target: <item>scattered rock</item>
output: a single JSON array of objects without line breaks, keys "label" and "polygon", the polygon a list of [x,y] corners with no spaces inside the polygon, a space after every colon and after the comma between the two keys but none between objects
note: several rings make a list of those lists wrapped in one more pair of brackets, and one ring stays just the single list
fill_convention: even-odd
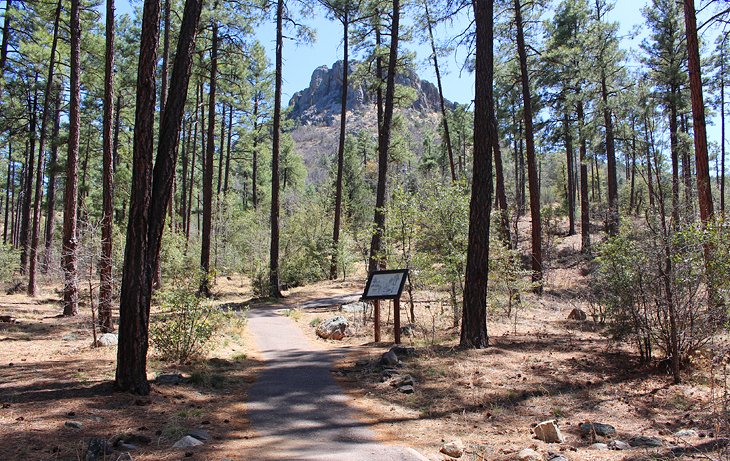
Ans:
[{"label": "scattered rock", "polygon": [[164,374],[156,376],[155,383],[164,385],[165,384],[176,385],[185,382],[185,380],[181,374]]},{"label": "scattered rock", "polygon": [[569,320],[585,321],[587,318],[587,314],[582,310],[578,308],[573,308],[568,317]]},{"label": "scattered rock", "polygon": [[63,424],[67,427],[77,429],[81,429],[83,426],[84,425],[80,422],[76,421],[67,421]]},{"label": "scattered rock", "polygon": [[113,333],[105,333],[99,336],[94,344],[94,347],[107,347],[116,346],[118,343],[118,335]]},{"label": "scattered rock", "polygon": [[210,440],[210,434],[206,431],[202,429],[194,429],[187,432],[187,435],[191,436],[203,442]]},{"label": "scattered rock", "polygon": [[139,434],[127,433],[123,433],[115,436],[110,439],[110,444],[115,447],[120,448],[120,446],[124,444],[133,445],[137,445],[142,444],[147,445],[151,443],[152,439],[144,435]]},{"label": "scattered rock", "polygon": [[404,375],[406,376],[398,377],[394,378],[390,384],[394,387],[411,386],[415,385],[415,379],[410,375]]},{"label": "scattered rock", "polygon": [[337,316],[322,322],[316,327],[316,335],[324,339],[340,340],[345,337],[345,331],[348,326],[347,320],[341,316]]},{"label": "scattered rock", "polygon": [[85,461],[95,461],[105,459],[105,455],[111,454],[112,452],[106,439],[98,438],[91,438],[88,443],[87,449],[84,458]]},{"label": "scattered rock", "polygon": [[608,450],[609,448],[607,444],[605,443],[595,443],[589,446],[590,449],[602,451],[604,450]]},{"label": "scattered rock", "polygon": [[12,317],[9,315],[0,315],[0,322],[5,323],[16,323],[16,318]]},{"label": "scattered rock", "polygon": [[138,450],[139,448],[137,445],[124,443],[120,443],[117,448],[120,450],[126,451],[126,452]]},{"label": "scattered rock", "polygon": [[401,346],[393,346],[388,350],[394,353],[398,357],[406,357],[415,355],[415,348],[411,347]]},{"label": "scattered rock", "polygon": [[177,448],[179,449],[184,448],[188,448],[203,445],[203,442],[189,435],[186,435],[179,440],[174,444],[172,448]]},{"label": "scattered rock", "polygon": [[555,420],[548,420],[540,423],[533,428],[536,438],[543,441],[547,443],[563,443],[565,439],[560,430]]},{"label": "scattered rock", "polygon": [[356,361],[355,366],[358,367],[365,367],[365,366],[369,365],[370,361],[367,359],[360,359]]},{"label": "scattered rock", "polygon": [[611,441],[608,445],[608,448],[612,450],[618,450],[618,451],[631,449],[631,445],[630,444],[620,440],[613,440],[615,441]]},{"label": "scattered rock", "polygon": [[464,445],[461,439],[457,439],[450,442],[444,443],[440,449],[440,452],[449,456],[453,458],[459,458],[463,455],[464,449]]},{"label": "scattered rock", "polygon": [[582,423],[579,427],[581,431],[584,435],[594,434],[600,436],[607,437],[612,436],[616,434],[616,429],[612,425],[600,423]]},{"label": "scattered rock", "polygon": [[697,431],[690,429],[684,429],[678,431],[673,434],[675,437],[684,438],[693,437],[697,437],[698,435]]},{"label": "scattered rock", "polygon": [[20,293],[26,291],[26,289],[22,281],[17,281],[19,282],[14,282],[14,283],[11,287],[6,290],[6,294],[8,295],[12,295]]},{"label": "scattered rock", "polygon": [[567,457],[564,455],[559,453],[549,452],[547,457],[547,461],[569,461]]},{"label": "scattered rock", "polygon": [[416,330],[416,325],[414,324],[409,324],[402,326],[400,329],[401,335],[405,336],[410,337],[414,335]]},{"label": "scattered rock", "polygon": [[380,361],[382,365],[385,365],[394,366],[399,364],[399,360],[397,355],[392,351],[388,351],[383,354]]},{"label": "scattered rock", "polygon": [[520,461],[543,461],[544,457],[534,450],[526,448],[517,453],[516,459]]},{"label": "scattered rock", "polygon": [[362,302],[352,302],[354,303],[343,304],[339,310],[350,313],[361,313],[365,311],[368,307],[368,303]]},{"label": "scattered rock", "polygon": [[413,385],[405,385],[398,388],[398,391],[405,394],[412,394],[415,392],[414,387]]},{"label": "scattered rock", "polygon": [[637,436],[629,440],[630,446],[635,447],[650,448],[661,447],[663,444],[662,440],[654,437],[644,436]]},{"label": "scattered rock", "polygon": [[64,341],[73,341],[78,340],[78,336],[76,334],[72,333],[68,333],[64,335],[63,335],[61,339]]}]

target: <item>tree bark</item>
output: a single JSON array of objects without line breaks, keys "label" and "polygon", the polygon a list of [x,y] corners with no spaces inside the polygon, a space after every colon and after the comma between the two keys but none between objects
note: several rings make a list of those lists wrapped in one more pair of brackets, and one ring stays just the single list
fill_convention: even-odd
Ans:
[{"label": "tree bark", "polygon": [[[8,139],[8,164],[6,186],[5,197],[6,205],[4,213],[3,244],[7,244],[9,226],[12,228],[12,212],[14,197],[11,197],[11,190],[13,191],[12,195],[14,196],[15,181],[14,174],[14,163],[12,157],[12,140]],[[12,230],[11,231],[11,242],[12,240]]]},{"label": "tree bark", "polygon": [[270,297],[281,298],[279,266],[279,240],[280,236],[279,221],[280,206],[279,199],[280,188],[279,169],[281,119],[282,75],[283,31],[284,0],[277,0],[276,25],[275,87],[275,97],[273,118],[271,179],[271,199],[270,222],[271,227],[270,242],[269,287]]},{"label": "tree bark", "polygon": [[103,205],[102,228],[102,250],[99,265],[100,277],[99,300],[99,324],[101,332],[110,332],[114,330],[112,318],[112,304],[113,282],[112,278],[113,232],[113,202],[114,186],[113,163],[113,144],[114,95],[115,23],[115,7],[114,0],[106,0],[106,48],[103,119]]},{"label": "tree bark", "polygon": [[252,163],[252,203],[254,209],[258,209],[258,189],[257,185],[258,179],[258,122],[259,100],[257,97],[254,101],[253,118],[253,128]]},{"label": "tree bark", "polygon": [[486,304],[489,254],[489,235],[492,200],[492,151],[495,135],[493,131],[496,126],[493,122],[494,112],[492,87],[493,83],[493,0],[473,0],[476,29],[474,123],[473,178],[470,205],[468,243],[460,340],[460,346],[467,348],[483,348],[488,346],[488,334],[486,320]]},{"label": "tree bark", "polygon": [[70,29],[71,44],[70,79],[69,129],[64,216],[64,229],[62,257],[62,264],[64,275],[64,316],[72,316],[78,314],[78,275],[77,248],[78,242],[76,233],[77,221],[78,179],[78,161],[80,137],[80,45],[81,37],[80,14],[80,0],[71,0]]},{"label": "tree bark", "polygon": [[509,213],[506,195],[503,169],[502,154],[499,139],[496,116],[492,112],[491,126],[491,136],[492,148],[494,159],[494,163],[496,190],[496,205],[500,213],[500,229],[502,240],[507,248],[511,248],[511,234],[509,224]]},{"label": "tree bark", "polygon": [[227,141],[226,152],[226,161],[224,177],[224,183],[223,187],[224,197],[227,193],[229,188],[229,181],[230,169],[232,140],[233,118],[233,106],[229,104],[229,112]]},{"label": "tree bark", "polygon": [[38,248],[40,236],[41,214],[44,178],[45,149],[48,115],[50,111],[50,105],[53,98],[53,82],[55,67],[57,43],[58,43],[58,33],[62,4],[59,0],[56,9],[53,30],[53,34],[49,66],[44,95],[41,117],[41,122],[38,159],[36,173],[35,195],[33,203],[33,217],[30,250],[28,291],[28,296],[36,296],[37,292],[37,286],[36,279],[38,256]]},{"label": "tree bark", "polygon": [[[212,225],[212,210],[213,180],[215,149],[215,121],[216,117],[215,110],[216,102],[217,80],[218,27],[217,20],[213,18],[212,31],[212,41],[210,70],[207,142],[203,187],[203,223],[201,247],[201,278],[199,293],[206,297],[210,297],[210,260]],[[217,9],[217,4],[214,9]]]},{"label": "tree bark", "polygon": [[12,0],[6,0],[4,19],[3,30],[3,36],[2,41],[0,45],[0,80],[2,80],[7,60],[8,48],[10,31],[11,17],[10,10],[12,6]]},{"label": "tree bark", "polygon": [[587,151],[585,129],[585,118],[582,99],[577,102],[577,114],[579,126],[579,135],[580,151],[579,155],[580,165],[580,186],[581,208],[581,252],[585,254],[590,254],[591,249],[590,238],[590,208],[588,168]]},{"label": "tree bark", "polygon": [[395,78],[398,53],[400,12],[400,0],[393,0],[392,5],[391,39],[390,44],[388,66],[386,78],[386,88],[382,119],[382,125],[379,138],[378,153],[378,180],[376,194],[376,206],[374,216],[375,229],[371,241],[369,261],[369,273],[385,266],[381,260],[383,247],[382,239],[385,232],[386,217],[385,213],[386,199],[386,190],[388,159],[394,106]]},{"label": "tree bark", "polygon": [[442,120],[444,131],[444,137],[446,145],[452,181],[456,182],[457,178],[455,169],[452,142],[450,136],[447,112],[444,99],[442,85],[440,70],[433,32],[432,22],[428,5],[428,0],[425,0],[424,3],[427,25],[432,53],[432,58],[434,66],[439,94],[440,107],[442,114]]},{"label": "tree bark", "polygon": [[54,121],[52,131],[51,140],[52,144],[51,149],[51,153],[48,166],[48,187],[46,205],[46,217],[44,243],[45,247],[41,269],[42,273],[47,273],[51,265],[53,258],[53,240],[55,229],[55,206],[56,182],[58,158],[59,133],[60,129],[62,88],[59,84],[55,97]]},{"label": "tree bark", "polygon": [[535,150],[532,108],[529,79],[520,1],[514,0],[515,14],[515,21],[517,29],[517,43],[520,65],[523,106],[528,169],[528,178],[530,193],[531,218],[532,222],[531,229],[532,253],[532,281],[539,284],[538,292],[542,293],[542,275],[543,267],[541,237],[540,196],[536,154]]},{"label": "tree bark", "polygon": [[343,34],[343,67],[342,82],[341,103],[340,126],[337,156],[337,169],[335,187],[335,203],[333,229],[332,251],[329,278],[332,280],[336,279],[338,270],[338,256],[342,200],[344,153],[346,130],[347,103],[348,85],[349,61],[349,18],[346,12],[342,18]]},{"label": "tree bark", "polygon": [[33,183],[35,156],[36,140],[37,110],[37,101],[38,97],[37,82],[37,72],[35,76],[34,92],[33,99],[28,101],[29,121],[29,141],[27,147],[27,152],[26,161],[24,167],[24,176],[21,213],[19,244],[21,248],[20,259],[20,271],[21,275],[26,275],[28,268],[28,261],[31,215],[31,210],[33,191]]},{"label": "tree bark", "polygon": [[605,71],[601,70],[601,94],[604,107],[603,108],[607,159],[608,207],[607,231],[609,235],[617,235],[619,226],[619,213],[618,190],[616,167],[615,144],[615,139],[613,129],[613,124],[611,111],[608,105],[608,92]]},{"label": "tree bark", "polygon": [[566,111],[563,123],[566,154],[567,184],[567,199],[569,222],[569,226],[568,235],[575,235],[576,232],[575,227],[575,196],[574,171],[575,169],[574,164],[573,142],[570,130],[570,120],[567,108]]},{"label": "tree bark", "polygon": [[[689,74],[693,120],[694,139],[697,183],[700,214],[700,218],[703,224],[707,224],[713,217],[713,202],[711,192],[711,181],[710,181],[704,106],[702,89],[700,60],[696,21],[696,15],[694,5],[694,0],[684,0],[684,9],[689,67]],[[706,258],[710,255],[705,254]]]}]

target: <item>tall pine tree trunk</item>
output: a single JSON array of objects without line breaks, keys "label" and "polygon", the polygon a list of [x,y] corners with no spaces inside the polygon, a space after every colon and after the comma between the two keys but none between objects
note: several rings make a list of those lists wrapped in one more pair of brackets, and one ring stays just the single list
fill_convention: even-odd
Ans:
[{"label": "tall pine tree trunk", "polygon": [[[206,297],[210,297],[210,260],[212,227],[213,179],[215,148],[215,111],[216,101],[217,79],[218,27],[217,20],[213,18],[209,94],[207,144],[205,156],[205,166],[203,184],[203,223],[201,247],[201,260],[200,264],[202,275],[199,292]],[[218,9],[216,4],[214,10]]]},{"label": "tall pine tree trunk", "polygon": [[590,208],[588,168],[587,149],[587,145],[585,130],[585,118],[582,99],[577,102],[577,114],[579,126],[578,130],[580,147],[579,159],[580,163],[580,181],[581,215],[581,252],[585,254],[590,254]]},{"label": "tall pine tree trunk", "polygon": [[55,230],[55,222],[56,180],[57,174],[59,138],[61,111],[62,88],[59,84],[55,96],[54,121],[52,131],[51,140],[52,144],[50,157],[48,167],[48,181],[46,205],[46,218],[44,240],[44,249],[43,260],[41,268],[42,273],[47,273],[52,264],[53,256],[53,242]]},{"label": "tall pine tree trunk", "polygon": [[615,148],[615,139],[613,129],[613,123],[611,111],[608,104],[608,91],[605,73],[602,69],[601,74],[601,95],[603,103],[603,112],[605,128],[605,135],[607,159],[608,207],[607,228],[609,235],[614,235],[618,234],[619,220],[618,185],[617,180]]},{"label": "tall pine tree trunk", "polygon": [[460,340],[461,347],[476,348],[488,347],[488,334],[486,320],[486,308],[489,250],[489,236],[492,195],[492,151],[495,134],[493,92],[493,0],[473,0],[476,30],[474,133],[473,178],[470,207],[468,243]]},{"label": "tall pine tree trunk", "polygon": [[279,200],[280,190],[279,167],[281,119],[282,75],[283,31],[284,0],[277,0],[276,23],[276,46],[275,69],[275,95],[273,121],[271,178],[270,243],[269,278],[269,296],[276,298],[281,297],[280,286],[279,259],[279,244],[280,234],[279,223],[280,205]]},{"label": "tall pine tree trunk", "polygon": [[33,183],[36,143],[37,107],[38,92],[37,87],[37,82],[38,76],[36,72],[34,88],[35,87],[33,98],[28,100],[29,122],[29,137],[26,152],[27,152],[23,178],[21,216],[19,241],[21,249],[20,258],[20,272],[23,276],[27,273],[28,265],[28,261],[31,215],[31,210],[33,191]]},{"label": "tall pine tree trunk", "polygon": [[527,59],[522,20],[520,0],[514,0],[515,20],[517,30],[517,43],[520,65],[523,106],[528,169],[528,178],[530,193],[531,218],[532,264],[532,281],[540,284],[537,291],[542,292],[542,275],[543,267],[541,237],[540,194],[534,138],[533,119]]},{"label": "tall pine tree trunk", "polygon": [[64,231],[62,251],[62,266],[64,274],[64,295],[63,300],[64,308],[63,315],[70,316],[78,314],[78,289],[77,234],[78,168],[78,161],[80,137],[80,43],[81,37],[80,14],[80,0],[71,0],[70,28],[71,46],[70,77],[69,131],[64,214]]},{"label": "tall pine tree trunk", "polygon": [[563,124],[566,154],[567,184],[567,198],[569,222],[569,226],[568,235],[575,235],[575,198],[574,169],[575,171],[574,162],[573,141],[570,126],[569,112],[566,108]]},{"label": "tall pine tree trunk", "polygon": [[[11,223],[13,203],[14,199],[11,195],[11,190],[14,191],[14,163],[12,157],[12,140],[8,140],[8,163],[5,196],[6,205],[4,213],[3,244],[7,244],[9,227],[12,227],[12,221]],[[11,241],[12,239],[12,231],[11,233]]]},{"label": "tall pine tree trunk", "polygon": [[428,0],[424,0],[424,5],[426,17],[426,21],[432,53],[432,58],[437,81],[437,86],[439,93],[440,108],[442,113],[442,120],[444,131],[444,138],[447,150],[451,176],[453,182],[457,180],[454,162],[453,149],[450,134],[447,114],[443,92],[440,70],[433,32],[433,27],[428,4]]},{"label": "tall pine tree trunk", "polygon": [[338,267],[339,233],[340,235],[342,199],[344,154],[346,130],[347,101],[348,87],[349,59],[349,19],[346,12],[342,20],[343,32],[343,67],[341,101],[341,111],[340,126],[337,159],[337,170],[335,188],[335,204],[333,228],[332,252],[329,277],[332,281],[337,277]]},{"label": "tall pine tree trunk", "polygon": [[382,266],[383,237],[385,232],[386,214],[385,216],[388,157],[394,108],[395,78],[397,64],[399,35],[400,7],[400,0],[393,0],[392,5],[391,39],[390,44],[388,65],[386,79],[386,87],[378,149],[378,179],[376,193],[376,206],[374,216],[375,230],[372,237],[369,258],[369,272],[373,272]]},{"label": "tall pine tree trunk", "polygon": [[115,37],[115,7],[114,0],[107,0],[106,9],[106,50],[104,92],[103,129],[103,205],[102,228],[102,251],[99,263],[100,278],[99,301],[99,324],[102,332],[110,332],[114,329],[112,319],[112,299],[113,285],[112,274],[113,236],[113,201],[114,187],[113,164],[113,149],[114,89],[114,59],[115,49],[114,45]]},{"label": "tall pine tree trunk", "polygon": [[46,82],[41,117],[41,125],[39,145],[38,160],[36,172],[36,178],[35,195],[33,203],[33,217],[30,250],[28,296],[36,296],[37,292],[37,284],[36,280],[38,256],[38,247],[40,238],[41,214],[43,190],[43,186],[46,137],[48,116],[53,98],[53,83],[55,67],[59,25],[62,6],[61,0],[59,0],[57,4],[55,15],[48,75]]}]

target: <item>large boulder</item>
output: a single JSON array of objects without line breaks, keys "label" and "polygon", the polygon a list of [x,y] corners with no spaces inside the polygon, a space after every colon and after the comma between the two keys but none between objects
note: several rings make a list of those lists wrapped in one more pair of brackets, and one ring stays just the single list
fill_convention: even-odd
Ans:
[{"label": "large boulder", "polygon": [[459,458],[463,455],[464,451],[464,445],[461,439],[457,439],[449,442],[444,443],[440,449],[440,452],[450,457],[455,458]]},{"label": "large boulder", "polygon": [[116,346],[118,343],[118,338],[117,334],[111,333],[104,333],[98,337],[94,345],[96,347],[107,347]]},{"label": "large boulder", "polygon": [[341,316],[336,316],[319,324],[316,329],[316,334],[323,339],[342,340],[345,336],[345,332],[348,326],[347,320]]},{"label": "large boulder", "polygon": [[582,423],[579,427],[583,435],[594,435],[605,437],[610,437],[616,435],[616,431],[615,427],[609,424],[599,423]]}]

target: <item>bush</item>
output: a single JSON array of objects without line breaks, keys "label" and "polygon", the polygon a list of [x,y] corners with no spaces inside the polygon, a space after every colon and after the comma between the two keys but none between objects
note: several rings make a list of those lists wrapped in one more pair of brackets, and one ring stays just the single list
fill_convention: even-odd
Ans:
[{"label": "bush", "polygon": [[160,315],[150,326],[150,336],[152,343],[163,360],[183,363],[201,356],[207,352],[211,340],[225,323],[226,314],[203,302],[203,299],[190,290],[176,289],[160,293],[161,303]]},{"label": "bush", "polygon": [[10,245],[0,245],[0,282],[9,282],[15,272],[19,267],[19,252]]}]

